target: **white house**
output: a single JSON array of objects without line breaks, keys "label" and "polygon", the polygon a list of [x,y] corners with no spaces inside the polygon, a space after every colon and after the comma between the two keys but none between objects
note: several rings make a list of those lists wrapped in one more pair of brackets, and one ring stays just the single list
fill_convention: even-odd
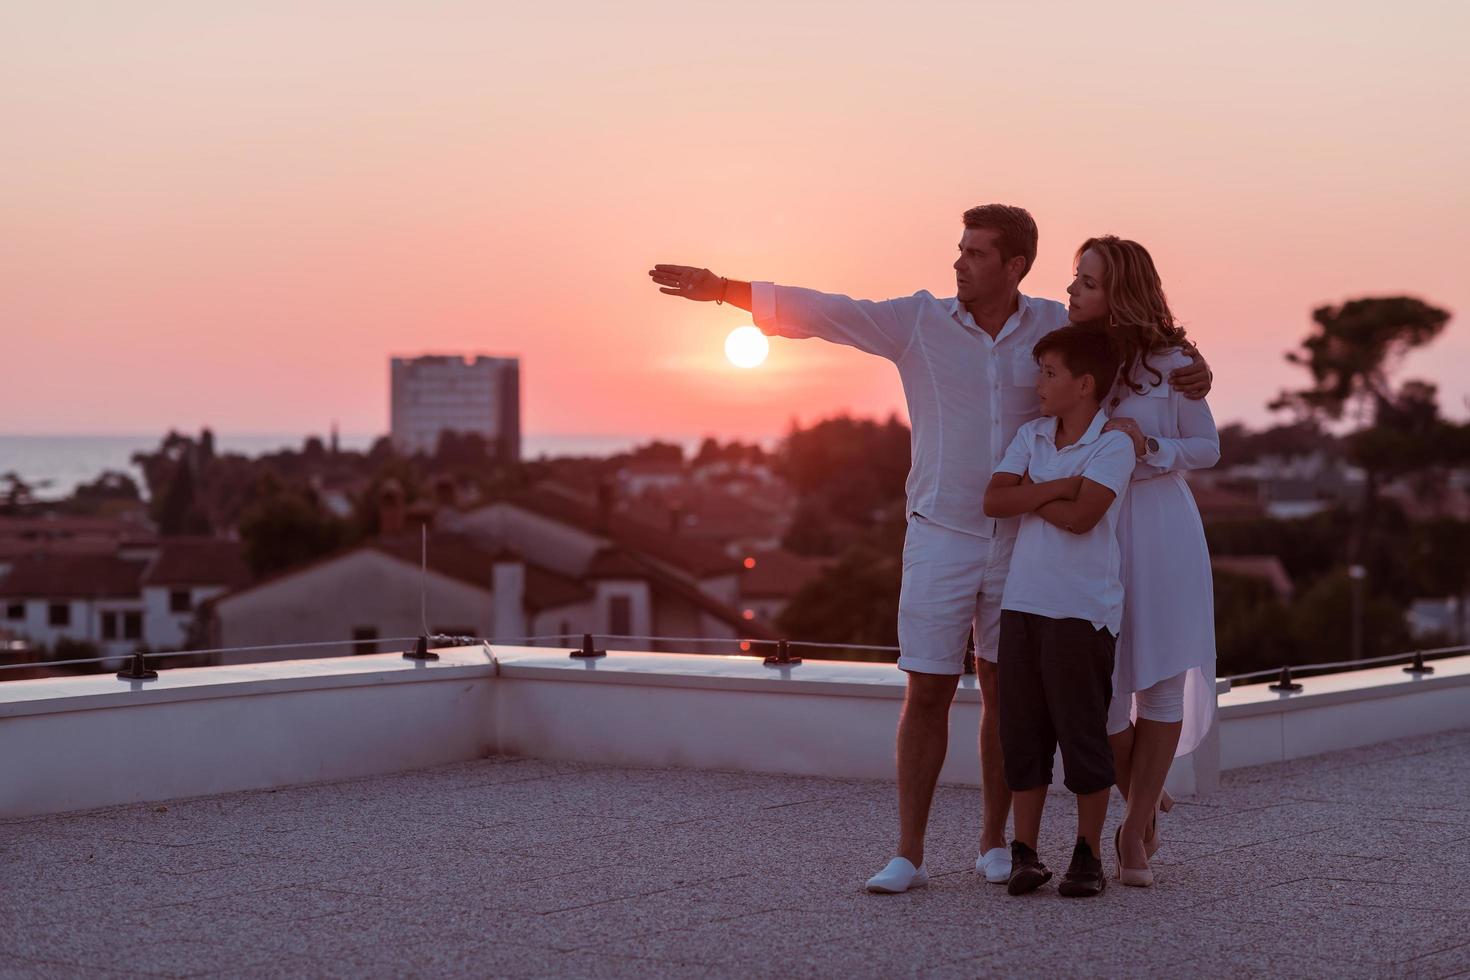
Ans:
[{"label": "white house", "polygon": [[153,543],[123,547],[111,554],[42,553],[14,558],[0,577],[0,597],[4,610],[3,627],[32,643],[53,648],[61,640],[95,643],[101,655],[122,657],[143,646],[153,650],[174,650],[184,646],[196,606],[211,597],[241,584],[249,577],[237,543],[207,538],[165,538]]},{"label": "white house", "polygon": [[774,639],[774,632],[741,602],[741,564],[718,548],[614,512],[606,492],[595,504],[550,485],[543,485],[464,512],[441,515],[444,525],[490,547],[509,547],[529,560],[584,584],[592,596],[592,614],[586,626],[561,632],[590,632],[611,636],[654,636],[705,639]]},{"label": "white house", "polygon": [[419,536],[412,534],[377,540],[267,578],[209,601],[205,613],[213,647],[245,647],[341,641],[340,645],[289,651],[262,651],[225,654],[218,662],[233,663],[384,652],[394,647],[373,642],[394,637],[414,637],[424,633],[506,639],[585,630],[592,625],[593,595],[578,582],[529,562],[508,550],[485,548],[460,535],[436,533],[429,535],[427,571],[421,569]]},{"label": "white house", "polygon": [[164,539],[156,556],[145,569],[142,582],[147,642],[152,649],[180,649],[188,642],[197,611],[207,601],[249,581],[250,576],[237,542],[205,538]]},{"label": "white house", "polygon": [[764,551],[755,551],[743,558],[742,563],[746,570],[742,582],[742,605],[755,612],[756,616],[773,623],[787,607],[804,585],[820,576],[824,571],[836,562],[832,559],[810,558],[780,548]]},{"label": "white house", "polygon": [[684,463],[641,460],[631,462],[619,469],[617,479],[621,491],[625,496],[636,497],[652,490],[663,491],[678,490],[689,479]]},{"label": "white house", "polygon": [[[217,597],[206,605],[212,647],[269,646],[292,643],[341,641],[339,645],[302,649],[300,657],[335,656],[392,649],[372,641],[429,632],[508,641],[524,637],[655,636],[732,639],[773,639],[770,630],[740,606],[740,565],[713,547],[674,539],[654,528],[623,518],[611,518],[563,493],[544,489],[516,495],[466,512],[439,510],[439,529],[427,535],[427,572],[421,570],[421,538],[413,531],[393,534]],[[297,654],[265,651],[226,655],[225,662],[277,659]],[[400,528],[403,523],[389,513],[383,525]]]},{"label": "white house", "polygon": [[123,656],[146,642],[144,627],[145,609],[140,584],[148,560],[123,558],[115,555],[37,555],[15,559],[0,585],[0,598],[5,604],[5,623],[10,631],[34,644],[55,647],[59,641],[68,640],[95,643],[101,654]]}]

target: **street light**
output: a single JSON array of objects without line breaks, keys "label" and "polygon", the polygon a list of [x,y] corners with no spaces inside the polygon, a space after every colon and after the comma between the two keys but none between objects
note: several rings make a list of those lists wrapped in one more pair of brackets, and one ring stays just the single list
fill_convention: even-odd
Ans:
[{"label": "street light", "polygon": [[1351,645],[1350,660],[1360,660],[1363,655],[1363,612],[1364,584],[1368,571],[1362,564],[1354,564],[1348,567],[1348,575],[1350,580],[1352,608],[1351,615]]}]

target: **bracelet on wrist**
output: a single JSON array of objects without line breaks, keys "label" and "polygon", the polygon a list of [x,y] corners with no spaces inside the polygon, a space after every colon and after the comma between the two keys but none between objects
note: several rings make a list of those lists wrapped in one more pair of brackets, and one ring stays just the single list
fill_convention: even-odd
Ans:
[{"label": "bracelet on wrist", "polygon": [[722,285],[720,296],[716,299],[717,305],[721,305],[725,302],[728,288],[728,279],[725,277],[721,277]]}]

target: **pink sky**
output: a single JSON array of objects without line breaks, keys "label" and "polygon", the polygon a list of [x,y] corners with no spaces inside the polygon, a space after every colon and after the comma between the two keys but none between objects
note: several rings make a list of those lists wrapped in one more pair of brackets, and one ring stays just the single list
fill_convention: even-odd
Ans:
[{"label": "pink sky", "polygon": [[205,425],[240,432],[385,431],[389,355],[465,351],[521,356],[527,431],[760,437],[840,411],[882,415],[903,405],[889,364],[831,345],[777,341],[765,367],[745,372],[723,361],[722,338],[747,317],[658,295],[643,272],[661,260],[870,297],[953,289],[949,265],[965,207],[993,200],[1030,207],[1042,230],[1041,251],[1024,291],[1060,297],[1076,242],[1095,232],[1138,238],[1154,252],[1172,302],[1217,369],[1216,418],[1265,423],[1264,402],[1301,374],[1281,358],[1308,331],[1312,307],[1361,295],[1410,292],[1457,313],[1444,337],[1405,368],[1439,383],[1448,414],[1467,415],[1470,293],[1470,132],[1464,124],[1466,4],[1354,3],[1121,4],[861,3],[589,4],[334,2],[67,4],[22,0],[0,10],[0,118],[8,142],[0,199],[0,323],[4,334],[0,432],[136,433]]}]

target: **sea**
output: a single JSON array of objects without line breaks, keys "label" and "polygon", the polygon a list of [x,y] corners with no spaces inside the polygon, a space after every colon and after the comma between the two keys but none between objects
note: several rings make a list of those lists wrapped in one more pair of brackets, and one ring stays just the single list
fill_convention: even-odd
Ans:
[{"label": "sea", "polygon": [[[38,499],[50,500],[68,497],[78,485],[91,482],[106,470],[126,472],[143,485],[142,472],[130,459],[135,452],[156,450],[162,435],[42,435],[0,434],[0,478],[13,472],[29,485]],[[526,434],[523,438],[523,459],[576,455],[607,456],[650,442],[653,437],[626,435]],[[285,434],[246,434],[215,431],[216,451],[256,456],[289,448],[300,449],[308,436]],[[372,434],[343,434],[338,437],[342,449],[366,451],[379,436]],[[699,437],[663,437],[663,441],[679,443],[688,454],[698,449]]]}]

